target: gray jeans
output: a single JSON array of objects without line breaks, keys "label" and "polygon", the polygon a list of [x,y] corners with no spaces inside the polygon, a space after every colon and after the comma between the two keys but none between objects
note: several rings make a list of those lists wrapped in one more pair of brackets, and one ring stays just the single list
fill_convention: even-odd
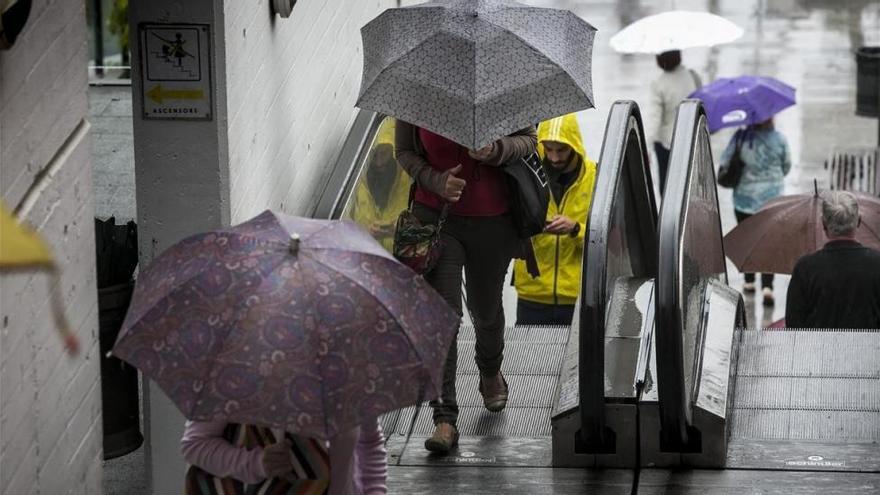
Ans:
[{"label": "gray jeans", "polygon": [[[505,321],[502,304],[502,292],[508,266],[520,243],[510,216],[506,214],[492,217],[468,217],[449,215],[441,230],[442,250],[436,267],[424,277],[428,282],[461,317],[462,313],[462,272],[464,268],[468,308],[474,321],[476,338],[475,349],[475,361],[481,374],[492,375],[500,370],[503,358]],[[459,415],[456,394],[457,336],[449,350],[444,368],[441,400],[431,401],[434,423],[445,422],[455,424]],[[413,214],[423,222],[435,222],[440,213],[416,202],[413,207]]]}]

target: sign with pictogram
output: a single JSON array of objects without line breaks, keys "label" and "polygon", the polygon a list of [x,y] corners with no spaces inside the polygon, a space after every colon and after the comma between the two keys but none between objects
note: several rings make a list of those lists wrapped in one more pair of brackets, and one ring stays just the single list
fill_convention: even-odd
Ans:
[{"label": "sign with pictogram", "polygon": [[210,28],[208,24],[161,24],[141,23],[139,27],[139,46],[141,62],[141,78],[143,118],[148,119],[177,119],[208,120],[212,118],[211,69],[210,62]]}]

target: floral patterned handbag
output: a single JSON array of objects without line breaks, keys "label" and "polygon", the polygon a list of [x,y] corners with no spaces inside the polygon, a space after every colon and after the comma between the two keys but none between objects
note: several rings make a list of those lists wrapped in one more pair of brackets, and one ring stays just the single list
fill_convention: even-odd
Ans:
[{"label": "floral patterned handbag", "polygon": [[439,257],[442,246],[440,232],[448,213],[449,203],[445,203],[436,224],[424,224],[412,212],[412,208],[415,185],[410,192],[409,208],[401,213],[397,220],[393,245],[393,255],[402,263],[420,275],[424,275],[434,268]]}]

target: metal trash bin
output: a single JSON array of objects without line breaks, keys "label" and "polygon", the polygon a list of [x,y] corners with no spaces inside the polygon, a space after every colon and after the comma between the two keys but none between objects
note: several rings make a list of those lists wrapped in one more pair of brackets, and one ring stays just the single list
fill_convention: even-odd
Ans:
[{"label": "metal trash bin", "polygon": [[880,46],[876,47],[872,47],[862,46],[856,51],[857,77],[856,114],[860,116],[871,117],[880,117]]},{"label": "metal trash bin", "polygon": [[134,286],[132,276],[138,262],[136,225],[133,221],[123,225],[116,225],[114,217],[105,221],[95,218],[96,251],[99,321],[99,336],[103,425],[103,447],[105,460],[125,455],[139,448],[144,441],[140,431],[140,414],[138,372],[135,368],[114,357],[107,357],[115,342],[129,306]]},{"label": "metal trash bin", "polygon": [[134,286],[134,281],[99,289],[99,343],[101,355],[101,379],[103,422],[103,448],[105,460],[122,456],[139,448],[143,442],[143,437],[140,431],[140,419],[137,369],[116,358],[107,356],[115,342],[129,306]]}]

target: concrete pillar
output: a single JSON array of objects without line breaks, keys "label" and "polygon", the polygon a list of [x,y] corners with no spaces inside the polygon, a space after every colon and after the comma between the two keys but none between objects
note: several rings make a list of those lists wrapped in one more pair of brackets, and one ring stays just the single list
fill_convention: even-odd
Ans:
[{"label": "concrete pillar", "polygon": [[[223,226],[229,224],[229,205],[225,89],[223,9],[221,0],[177,0],[173,1],[131,2],[129,8],[132,55],[132,99],[137,208],[141,267],[145,266],[163,250],[190,234]],[[145,381],[144,405],[145,461],[152,494],[181,493],[185,465],[178,447],[184,418],[163,392],[151,381]],[[144,53],[161,45],[142,43],[140,23],[161,24],[195,24],[197,28],[207,27],[209,33],[200,39],[200,43],[208,41],[209,60],[198,69],[209,72],[198,74],[200,78],[209,77],[211,84],[209,94],[203,93],[201,102],[192,94],[175,95],[169,91],[194,91],[189,85],[172,81],[175,65],[182,63],[172,52],[165,66],[155,53]],[[184,119],[149,119],[144,110],[153,111],[157,99],[178,104],[180,108],[194,107],[209,108],[210,116],[204,120]],[[191,37],[185,36],[187,53],[197,56],[203,47],[194,47]],[[160,35],[174,42],[174,32],[152,30],[147,35]],[[150,57],[152,74],[145,74],[142,68],[143,56]],[[156,94],[157,87],[166,94]],[[184,65],[189,56],[182,55]],[[184,74],[179,79],[192,78]],[[173,104],[159,108],[174,108]]]}]

